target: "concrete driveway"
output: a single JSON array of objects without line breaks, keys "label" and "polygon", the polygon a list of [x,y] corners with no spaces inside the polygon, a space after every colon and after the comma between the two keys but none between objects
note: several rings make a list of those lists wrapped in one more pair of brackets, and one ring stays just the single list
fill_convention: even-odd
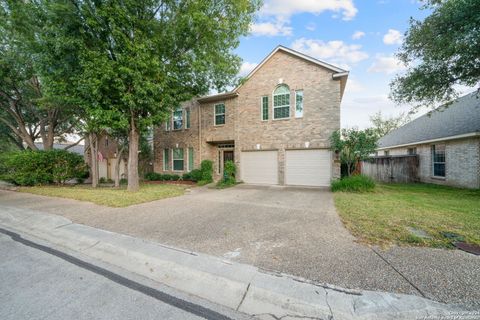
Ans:
[{"label": "concrete driveway", "polygon": [[67,199],[55,199],[32,195],[1,191],[0,204],[33,209],[65,216],[75,222],[135,236],[186,249],[224,257],[228,259],[251,264],[267,269],[291,274],[311,280],[345,287],[415,294],[445,302],[478,305],[480,298],[480,258],[460,251],[420,248],[403,248],[395,247],[385,250],[356,243],[354,238],[343,226],[334,208],[333,196],[329,191],[318,189],[271,187],[240,185],[234,188],[222,190],[213,190],[205,188],[195,188],[187,195],[124,208],[114,209]]}]

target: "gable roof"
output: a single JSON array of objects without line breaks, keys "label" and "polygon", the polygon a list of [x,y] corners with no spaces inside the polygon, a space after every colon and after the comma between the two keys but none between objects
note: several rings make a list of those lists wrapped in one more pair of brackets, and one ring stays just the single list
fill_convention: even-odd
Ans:
[{"label": "gable roof", "polygon": [[[283,51],[295,56],[301,59],[308,61],[334,72],[334,76],[347,76],[349,72],[345,70],[320,60],[314,58],[294,50],[283,46],[279,45],[265,58],[263,59],[261,63],[256,66],[245,78],[246,81],[255,74],[267,61],[279,51]],[[238,85],[233,91],[237,91],[243,84]]]},{"label": "gable roof", "polygon": [[444,139],[460,138],[465,136],[480,135],[480,96],[476,91],[459,98],[451,104],[447,106],[442,106],[412,121],[382,137],[378,142],[379,149],[384,149],[390,147],[397,147]]},{"label": "gable roof", "polygon": [[[286,52],[299,58],[310,62],[327,69],[333,72],[332,79],[339,79],[348,76],[349,72],[333,65],[309,56],[294,50],[281,45],[279,45],[252,70],[245,78],[244,82],[251,78],[269,59],[279,51]],[[237,90],[244,84],[240,84],[234,89],[232,91],[198,98],[197,100],[203,102],[208,102],[220,99],[225,98],[225,96],[232,97],[236,94]]]}]

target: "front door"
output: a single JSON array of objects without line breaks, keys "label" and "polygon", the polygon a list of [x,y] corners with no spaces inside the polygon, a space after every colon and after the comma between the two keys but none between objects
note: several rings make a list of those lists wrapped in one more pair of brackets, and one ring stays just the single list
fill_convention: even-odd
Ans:
[{"label": "front door", "polygon": [[[224,150],[223,153],[223,168],[221,169],[225,168],[225,162],[230,161],[234,161],[233,158],[233,150]],[[222,172],[224,172],[223,169]]]}]

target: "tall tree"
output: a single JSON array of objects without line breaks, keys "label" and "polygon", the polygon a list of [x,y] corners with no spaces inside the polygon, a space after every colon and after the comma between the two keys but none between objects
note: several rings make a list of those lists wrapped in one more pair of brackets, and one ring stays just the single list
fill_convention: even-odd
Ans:
[{"label": "tall tree", "polygon": [[394,130],[402,126],[410,121],[410,114],[401,113],[397,116],[385,117],[383,116],[381,111],[380,111],[369,117],[372,124],[372,128],[371,128],[378,138],[382,137]]},{"label": "tall tree", "polygon": [[391,98],[397,102],[413,104],[415,109],[423,105],[433,106],[439,103],[449,102],[458,95],[455,88],[459,85],[472,86],[478,85],[480,80],[480,0],[425,0],[424,9],[431,10],[431,14],[422,21],[411,19],[410,26],[398,56],[400,60],[409,66],[406,74],[397,76],[391,83]]},{"label": "tall tree", "polygon": [[71,37],[82,40],[80,59],[81,72],[78,77],[77,96],[83,102],[88,114],[94,114],[100,122],[111,128],[125,128],[128,132],[128,190],[135,191],[139,189],[138,164],[139,139],[141,132],[150,126],[163,122],[172,109],[194,96],[207,93],[211,88],[222,89],[231,83],[239,68],[240,59],[230,51],[239,45],[239,37],[247,34],[254,13],[259,7],[259,0],[168,0],[130,0],[118,1],[70,0],[71,10],[75,16],[74,23],[81,23],[80,33],[72,28]]},{"label": "tall tree", "polygon": [[39,54],[42,50],[52,52],[56,46],[41,42],[46,38],[57,39],[53,36],[45,37],[45,31],[44,16],[35,1],[24,1],[0,0],[0,121],[6,126],[31,149],[36,150],[35,140],[41,138],[44,149],[51,149],[55,139],[62,139],[68,134],[73,133],[77,122],[73,115],[74,108],[59,100],[51,99],[47,94],[49,86],[47,75],[54,73],[53,64],[45,64],[44,55]]}]

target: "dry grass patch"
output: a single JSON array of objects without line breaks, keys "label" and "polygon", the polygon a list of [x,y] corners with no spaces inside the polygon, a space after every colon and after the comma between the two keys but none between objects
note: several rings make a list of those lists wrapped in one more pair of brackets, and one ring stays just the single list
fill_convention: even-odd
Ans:
[{"label": "dry grass patch", "polygon": [[[451,247],[451,240],[447,239],[443,234],[447,232],[456,234],[464,238],[465,242],[480,245],[480,190],[461,189],[425,184],[391,184],[387,185],[378,185],[374,192],[364,193],[357,193],[339,192],[334,194],[336,207],[345,225],[356,237],[365,242],[378,245],[403,244],[437,247]],[[413,234],[408,228],[414,228],[426,232],[430,238],[424,238]]]},{"label": "dry grass patch", "polygon": [[89,186],[46,186],[24,187],[19,188],[19,191],[29,193],[46,196],[65,198],[91,202],[101,205],[112,207],[126,207],[132,205],[183,195],[187,187],[178,185],[151,184],[142,184],[139,192],[128,192],[125,185],[119,188],[103,187],[93,188]]}]

